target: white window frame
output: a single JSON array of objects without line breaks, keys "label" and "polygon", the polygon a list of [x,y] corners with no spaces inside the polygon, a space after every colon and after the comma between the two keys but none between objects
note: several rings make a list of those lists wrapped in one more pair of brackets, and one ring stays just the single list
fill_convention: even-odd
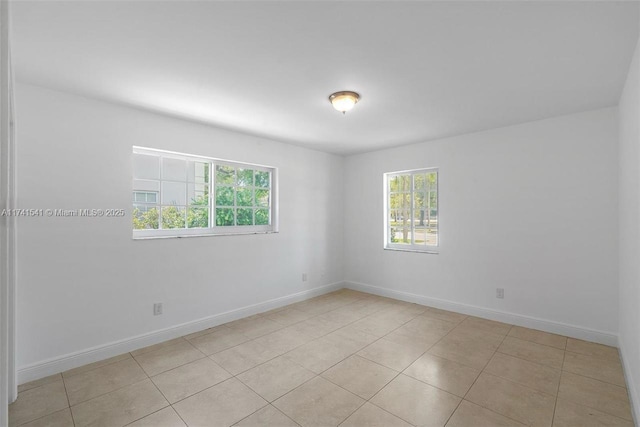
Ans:
[{"label": "white window frame", "polygon": [[[388,250],[427,253],[434,254],[439,254],[441,244],[440,233],[440,204],[439,197],[440,177],[439,168],[432,167],[426,168],[407,170],[385,173],[383,175],[384,213],[384,244],[383,249]],[[414,218],[414,179],[415,175],[425,174],[435,172],[437,177],[436,186],[436,203],[438,215],[437,232],[437,245],[428,245],[400,243],[394,243],[390,242],[390,208],[389,204],[390,200],[390,179],[395,176],[406,175],[411,175],[411,189],[410,193],[411,197],[410,217]],[[413,241],[415,235],[414,231],[414,225],[412,220],[412,231],[411,233]]]},{"label": "white window frame", "polygon": [[[156,156],[161,158],[170,158],[182,160],[187,160],[209,163],[209,202],[208,206],[209,212],[209,226],[205,228],[145,229],[133,229],[133,239],[175,238],[185,237],[258,234],[278,233],[278,170],[274,167],[256,164],[233,161],[209,157],[136,146],[133,146],[133,154],[139,154]],[[225,226],[215,226],[215,175],[216,165],[223,165],[238,168],[247,168],[270,173],[269,201],[270,225]],[[162,198],[162,189],[160,189],[158,207],[159,211],[158,226],[162,227],[162,206],[160,202]],[[133,178],[132,181],[132,193],[137,190],[133,188]],[[160,165],[162,174],[162,162]]]}]

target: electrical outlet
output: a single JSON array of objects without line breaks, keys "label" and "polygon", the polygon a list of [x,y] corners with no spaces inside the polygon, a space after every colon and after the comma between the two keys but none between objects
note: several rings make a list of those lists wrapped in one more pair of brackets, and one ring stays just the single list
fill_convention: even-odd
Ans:
[{"label": "electrical outlet", "polygon": [[496,298],[500,299],[504,299],[504,288],[496,288]]},{"label": "electrical outlet", "polygon": [[154,314],[155,316],[164,314],[163,313],[163,303],[155,303],[154,306]]},{"label": "electrical outlet", "polygon": [[305,282],[308,280],[308,276],[307,273],[303,273],[302,276],[302,281]]}]

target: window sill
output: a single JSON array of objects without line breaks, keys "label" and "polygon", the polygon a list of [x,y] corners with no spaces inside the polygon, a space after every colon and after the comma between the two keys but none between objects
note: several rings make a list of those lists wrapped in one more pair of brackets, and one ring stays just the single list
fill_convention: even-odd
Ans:
[{"label": "window sill", "polygon": [[280,233],[277,231],[250,231],[246,232],[215,233],[186,234],[182,235],[156,235],[132,236],[132,240],[144,240],[167,239],[183,238],[204,237],[209,237],[232,236],[250,235],[271,234],[275,234]]},{"label": "window sill", "polygon": [[406,248],[396,248],[384,247],[383,250],[402,252],[408,252],[419,253],[426,254],[437,255],[441,252],[437,249],[421,250]]}]

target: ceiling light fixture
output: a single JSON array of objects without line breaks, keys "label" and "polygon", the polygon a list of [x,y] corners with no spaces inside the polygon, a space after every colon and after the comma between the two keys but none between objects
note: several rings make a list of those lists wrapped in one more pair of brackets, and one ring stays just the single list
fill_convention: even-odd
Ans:
[{"label": "ceiling light fixture", "polygon": [[357,93],[352,91],[341,91],[332,94],[329,96],[329,100],[335,109],[340,112],[344,114],[352,109],[359,100],[361,96]]}]

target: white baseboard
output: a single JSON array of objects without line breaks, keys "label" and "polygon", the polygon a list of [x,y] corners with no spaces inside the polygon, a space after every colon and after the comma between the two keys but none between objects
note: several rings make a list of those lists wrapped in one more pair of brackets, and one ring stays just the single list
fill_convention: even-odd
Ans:
[{"label": "white baseboard", "polygon": [[490,309],[482,307],[429,297],[411,293],[350,281],[345,281],[345,286],[350,289],[433,307],[511,324],[575,338],[618,347],[618,336],[614,333],[595,330],[553,321],[546,320],[518,314]]},{"label": "white baseboard", "polygon": [[625,377],[632,415],[635,425],[640,425],[640,396],[638,393],[634,379],[631,375],[631,370],[629,364],[629,359],[625,350],[624,339],[619,339],[619,351],[622,362],[624,375]]},{"label": "white baseboard", "polygon": [[182,324],[98,346],[39,362],[18,369],[18,385],[31,381],[125,353],[144,347],[162,342],[232,321],[304,300],[343,288],[343,281],[326,285],[225,312]]}]

